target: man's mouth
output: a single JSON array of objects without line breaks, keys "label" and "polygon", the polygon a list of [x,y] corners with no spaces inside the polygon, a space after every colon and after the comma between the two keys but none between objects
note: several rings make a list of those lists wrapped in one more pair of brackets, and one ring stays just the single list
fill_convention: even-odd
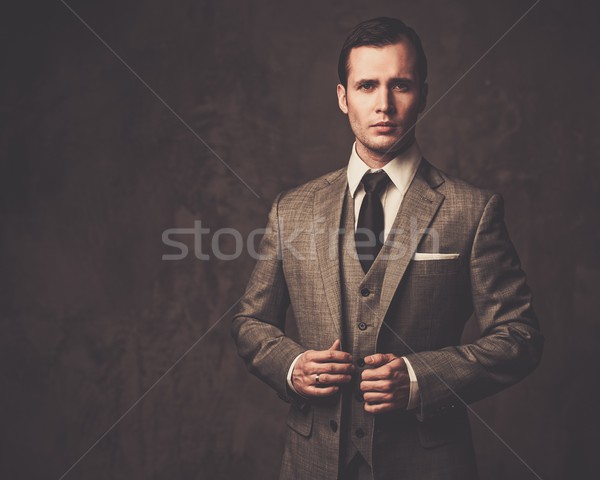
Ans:
[{"label": "man's mouth", "polygon": [[379,122],[373,125],[372,126],[372,127],[377,134],[383,135],[387,135],[392,134],[396,132],[397,126],[395,123],[387,121],[383,121],[385,122]]}]

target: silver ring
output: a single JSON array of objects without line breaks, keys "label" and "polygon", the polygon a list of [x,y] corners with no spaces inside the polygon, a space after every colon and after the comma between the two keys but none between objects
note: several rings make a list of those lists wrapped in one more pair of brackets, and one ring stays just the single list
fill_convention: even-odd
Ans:
[{"label": "silver ring", "polygon": [[320,374],[318,374],[320,373],[316,374],[315,378],[316,384],[319,384],[320,382]]}]

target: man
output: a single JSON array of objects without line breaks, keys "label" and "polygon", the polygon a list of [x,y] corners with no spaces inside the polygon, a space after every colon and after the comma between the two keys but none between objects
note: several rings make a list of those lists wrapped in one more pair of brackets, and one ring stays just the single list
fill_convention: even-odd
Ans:
[{"label": "man", "polygon": [[[543,343],[523,271],[504,224],[501,196],[472,186],[445,173],[422,158],[415,136],[415,122],[425,107],[428,88],[426,58],[418,35],[398,19],[379,18],[360,23],[346,40],[340,55],[337,92],[340,110],[347,115],[356,140],[347,166],[277,196],[259,250],[260,255],[231,329],[239,350],[250,371],[277,391],[290,405],[281,479],[473,479],[477,476],[466,405],[514,384],[535,368],[539,361]],[[463,327],[473,312],[480,327],[482,336],[472,344],[460,345]],[[296,342],[284,334],[286,309],[292,305],[300,335]]]}]

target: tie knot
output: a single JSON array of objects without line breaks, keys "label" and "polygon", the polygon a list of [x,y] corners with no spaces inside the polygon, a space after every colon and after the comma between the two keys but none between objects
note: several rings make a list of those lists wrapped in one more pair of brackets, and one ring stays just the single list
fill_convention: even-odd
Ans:
[{"label": "tie knot", "polygon": [[361,181],[367,193],[374,193],[379,194],[386,187],[390,180],[388,176],[385,171],[381,170],[380,172],[374,173],[366,173],[363,177]]}]

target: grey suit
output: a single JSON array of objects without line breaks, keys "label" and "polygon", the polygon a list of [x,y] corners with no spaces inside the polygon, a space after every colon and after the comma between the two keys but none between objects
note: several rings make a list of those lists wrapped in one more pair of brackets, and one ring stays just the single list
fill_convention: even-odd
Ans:
[{"label": "grey suit", "polygon": [[[352,225],[353,214],[343,168],[279,195],[273,205],[259,251],[263,258],[258,260],[232,326],[233,336],[249,370],[291,403],[281,475],[282,479],[338,479],[341,452],[359,450],[372,467],[375,480],[394,479],[460,479],[477,478],[467,413],[464,404],[480,399],[517,382],[537,366],[544,344],[531,303],[531,293],[504,224],[502,198],[447,175],[422,159],[384,246],[368,274],[361,279],[349,255],[354,243],[340,241],[340,236],[324,234],[320,231]],[[337,338],[345,338],[343,348],[357,357],[377,352],[391,353],[408,358],[418,378],[421,402],[418,412],[396,411],[375,416],[365,413],[350,400],[357,385],[345,387],[343,394],[319,400],[304,400],[289,390],[285,377],[294,358],[307,349],[324,350]],[[483,334],[475,343],[459,346],[463,327],[473,312]],[[298,344],[284,334],[285,312],[291,304],[300,330]],[[414,261],[414,252],[459,253],[455,259]],[[359,321],[368,325],[364,330],[353,328]],[[363,435],[354,435],[360,424]],[[353,404],[350,411],[341,405]]]}]

